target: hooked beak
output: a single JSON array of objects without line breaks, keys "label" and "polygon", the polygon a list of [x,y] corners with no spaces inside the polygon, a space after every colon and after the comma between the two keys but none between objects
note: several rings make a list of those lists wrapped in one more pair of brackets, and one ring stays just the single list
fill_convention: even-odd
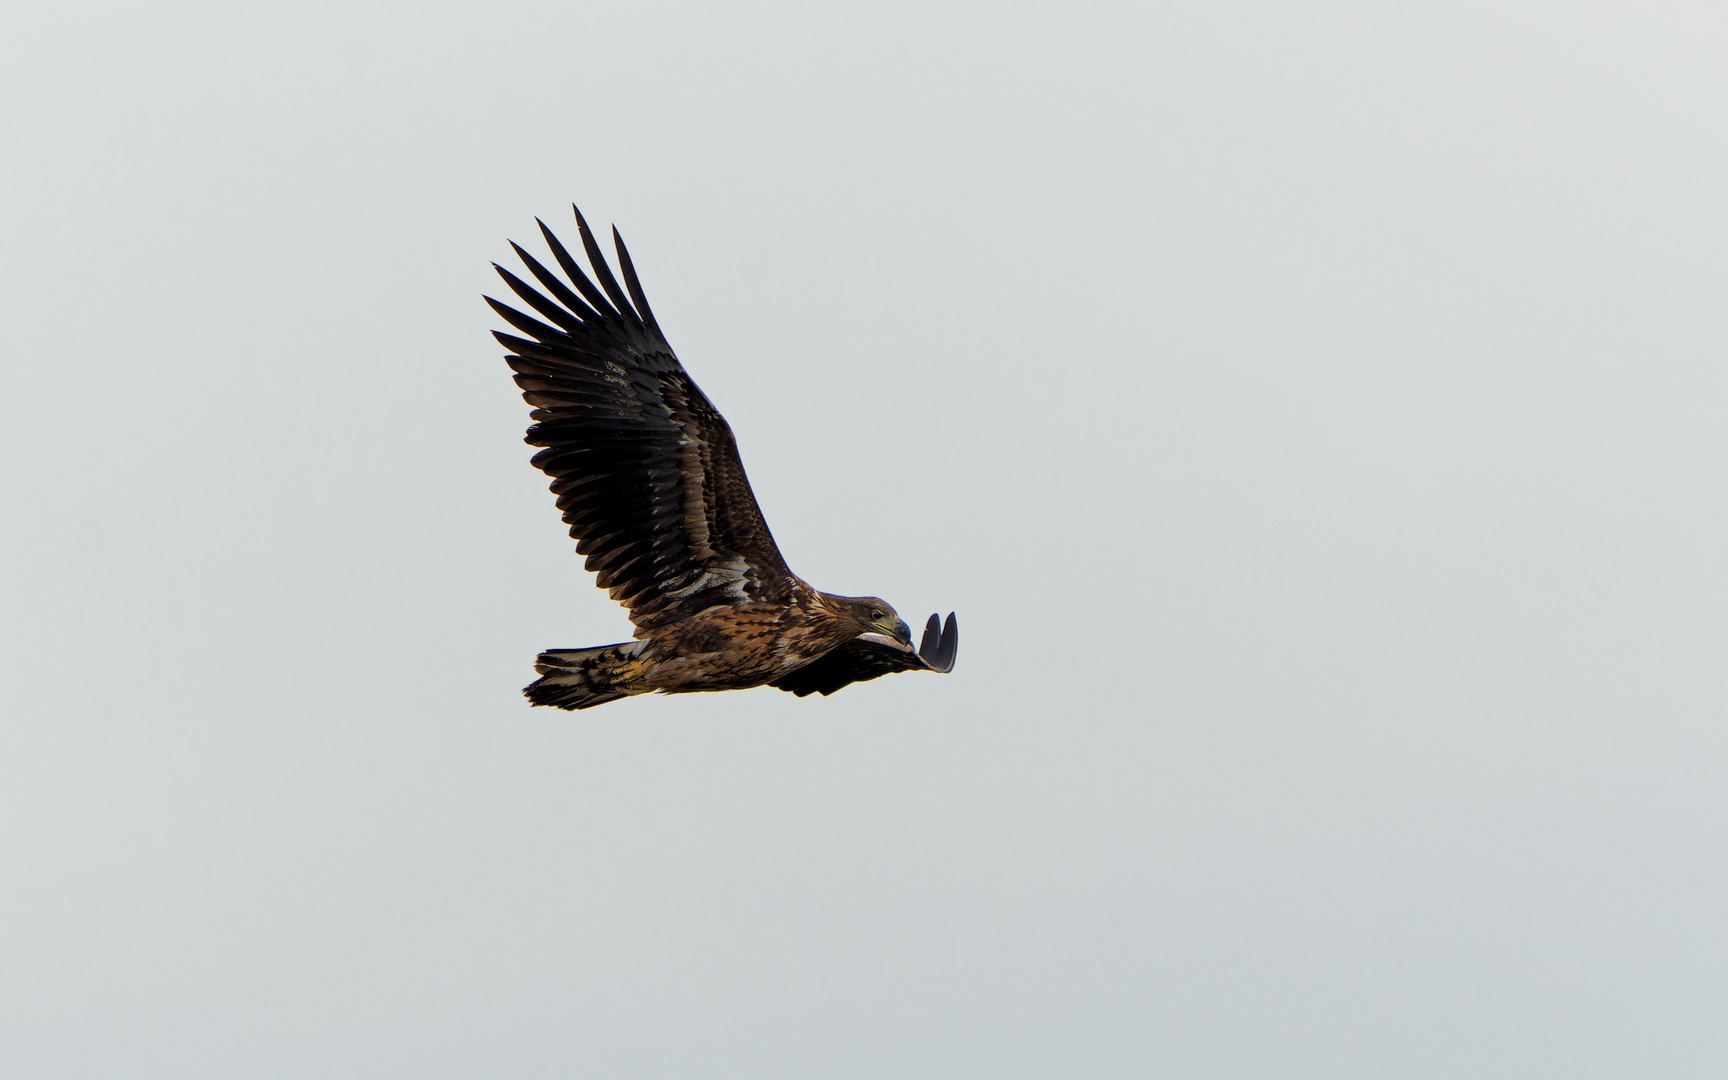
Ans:
[{"label": "hooked beak", "polygon": [[904,620],[898,620],[892,634],[875,632],[869,632],[859,635],[858,640],[871,642],[893,648],[903,652],[916,655],[916,650],[913,646],[910,629]]}]

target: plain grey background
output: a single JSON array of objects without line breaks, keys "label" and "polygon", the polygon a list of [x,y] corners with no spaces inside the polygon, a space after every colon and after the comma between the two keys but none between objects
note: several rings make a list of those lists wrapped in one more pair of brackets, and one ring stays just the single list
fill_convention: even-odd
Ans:
[{"label": "plain grey background", "polygon": [[[9,8],[0,38],[0,506],[0,1071],[30,1077],[1671,1077],[1716,1075],[1728,1051],[1726,540],[1728,32],[1714,5],[1513,3],[658,5],[60,4]],[[826,590],[887,596],[910,620],[957,609],[967,635],[953,676],[904,675],[804,702],[774,691],[630,700],[578,715],[525,707],[534,652],[624,639],[627,622],[582,571],[521,437],[526,419],[479,297],[537,215],[570,233],[569,202],[624,231],[662,325],[737,432],[759,499],[793,568]]]}]

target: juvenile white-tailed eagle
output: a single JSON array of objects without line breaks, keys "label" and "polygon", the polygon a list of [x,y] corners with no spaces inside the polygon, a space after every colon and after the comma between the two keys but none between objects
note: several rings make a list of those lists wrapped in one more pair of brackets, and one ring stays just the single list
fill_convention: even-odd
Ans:
[{"label": "juvenile white-tailed eagle", "polygon": [[513,242],[512,246],[545,295],[502,267],[495,267],[511,290],[546,322],[487,297],[492,309],[527,338],[495,332],[524,397],[533,408],[526,442],[541,449],[531,463],[549,475],[564,520],[597,583],[625,606],[636,629],[632,642],[582,649],[548,650],[536,659],[537,680],[523,691],[534,704],[579,710],[634,694],[730,690],[771,685],[803,697],[905,670],[951,671],[957,650],[957,623],[952,612],[944,625],[932,614],[916,650],[908,626],[885,601],[872,597],[845,597],[819,592],[790,571],[760,514],[728,424],[684,370],[656,323],[619,232],[612,233],[627,293],[619,285],[578,209],[575,221],[598,288],[542,221],[539,227],[568,284]]}]

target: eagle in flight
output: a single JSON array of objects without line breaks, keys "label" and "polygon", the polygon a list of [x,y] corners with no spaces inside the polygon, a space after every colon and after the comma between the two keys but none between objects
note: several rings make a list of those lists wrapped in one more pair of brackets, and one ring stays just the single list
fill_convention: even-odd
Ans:
[{"label": "eagle in flight", "polygon": [[881,598],[837,596],[815,589],[788,569],[754,498],[728,424],[683,368],[657,325],[617,228],[612,234],[625,287],[620,286],[579,210],[575,221],[598,287],[542,221],[539,228],[567,283],[515,243],[510,244],[544,293],[494,263],[505,284],[539,319],[486,296],[492,309],[525,337],[495,332],[532,413],[526,442],[540,449],[531,462],[552,478],[551,490],[588,569],[629,614],[636,640],[609,646],[542,651],[535,664],[540,677],[523,691],[533,704],[576,710],[639,694],[731,690],[770,685],[803,697],[906,670],[951,671],[959,644],[956,619],[931,616],[916,649],[906,622]]}]

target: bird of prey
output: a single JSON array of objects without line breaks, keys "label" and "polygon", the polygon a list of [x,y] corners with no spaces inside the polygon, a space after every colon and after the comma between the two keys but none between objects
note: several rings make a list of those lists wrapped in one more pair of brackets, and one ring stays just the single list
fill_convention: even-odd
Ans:
[{"label": "bird of prey", "polygon": [[624,287],[620,286],[578,209],[575,222],[597,286],[542,221],[537,223],[564,280],[515,243],[510,244],[544,293],[494,263],[505,284],[539,319],[486,296],[491,308],[523,336],[495,332],[532,413],[526,443],[541,448],[531,462],[552,478],[551,489],[587,569],[630,614],[635,641],[589,648],[547,650],[535,662],[539,678],[522,691],[533,704],[576,710],[647,692],[679,693],[773,686],[804,697],[901,671],[951,671],[959,644],[956,619],[931,616],[916,649],[907,625],[887,602],[874,597],[845,597],[818,591],[789,570],[762,517],[727,422],[686,372],[658,326],[617,228],[612,233]]}]

